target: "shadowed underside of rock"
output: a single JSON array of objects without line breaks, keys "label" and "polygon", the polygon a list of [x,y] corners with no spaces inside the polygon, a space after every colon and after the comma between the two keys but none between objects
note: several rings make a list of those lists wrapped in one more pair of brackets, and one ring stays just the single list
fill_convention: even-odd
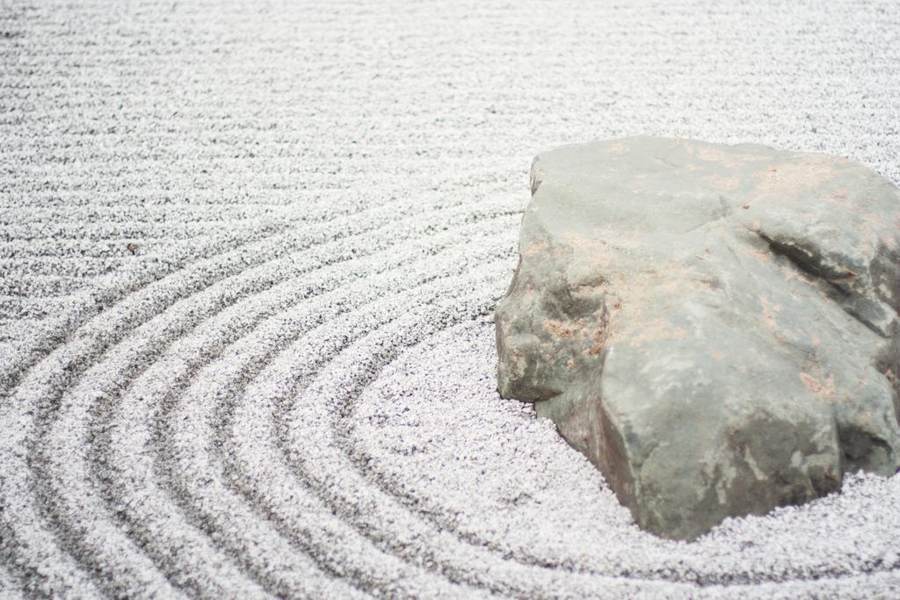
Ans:
[{"label": "shadowed underside of rock", "polygon": [[898,402],[900,363],[900,193],[889,182],[858,163],[822,155],[779,151],[756,145],[725,146],[684,140],[640,137],[564,147],[538,156],[532,167],[532,198],[522,222],[520,261],[508,293],[496,310],[499,391],[503,397],[535,402],[538,414],[552,418],[569,443],[584,453],[600,470],[641,527],[669,538],[694,539],[729,516],[765,513],[776,506],[801,503],[840,489],[843,474],[861,469],[885,475],[895,473],[900,445]]}]

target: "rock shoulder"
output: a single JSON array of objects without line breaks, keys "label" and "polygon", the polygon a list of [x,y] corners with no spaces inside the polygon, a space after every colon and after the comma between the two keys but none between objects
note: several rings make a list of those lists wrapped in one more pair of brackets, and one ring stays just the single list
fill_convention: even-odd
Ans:
[{"label": "rock shoulder", "polygon": [[562,435],[596,465],[641,527],[665,537],[691,540],[728,517],[765,513],[777,506],[805,502],[840,489],[843,474],[860,469],[891,476],[900,455],[898,404],[900,361],[900,193],[891,183],[860,164],[826,155],[779,151],[756,145],[725,146],[686,140],[640,137],[563,147],[536,157],[531,174],[532,199],[522,220],[520,262],[508,292],[496,310],[499,391],[503,397],[535,402],[538,414],[553,419]]}]

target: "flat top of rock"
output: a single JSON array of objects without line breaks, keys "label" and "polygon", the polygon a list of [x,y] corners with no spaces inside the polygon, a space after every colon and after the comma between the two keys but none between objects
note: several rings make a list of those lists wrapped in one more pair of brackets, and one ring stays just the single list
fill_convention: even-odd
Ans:
[{"label": "flat top of rock", "polygon": [[[900,197],[896,188],[864,166],[845,159],[819,154],[782,151],[751,144],[729,146],[669,138],[637,137],[563,147],[537,156],[532,167],[533,198],[526,223],[535,223],[558,242],[565,242],[574,252],[574,258],[587,257],[593,262],[607,261],[610,272],[646,272],[648,258],[672,269],[683,269],[711,245],[719,229],[747,240],[746,234],[757,237],[742,249],[762,262],[772,259],[756,242],[780,245],[785,252],[813,253],[806,267],[832,281],[863,276],[880,250],[897,251],[900,226]],[[862,318],[871,320],[869,327],[887,329],[893,312],[874,306]],[[872,289],[871,302],[897,307],[896,289]],[[534,253],[540,247],[521,247],[523,253]]]},{"label": "flat top of rock", "polygon": [[684,235],[722,219],[731,219],[752,230],[760,230],[763,219],[790,218],[812,225],[823,235],[839,235],[856,244],[859,253],[871,252],[879,240],[890,243],[900,226],[897,190],[886,180],[874,175],[870,169],[848,160],[820,154],[788,152],[750,144],[729,146],[677,139],[638,137],[626,139],[568,146],[539,155],[532,166],[532,192],[536,192],[544,185],[552,186],[553,203],[565,213],[580,212],[581,221],[564,220],[567,228],[580,224],[594,236],[607,231],[620,237],[624,234]]}]

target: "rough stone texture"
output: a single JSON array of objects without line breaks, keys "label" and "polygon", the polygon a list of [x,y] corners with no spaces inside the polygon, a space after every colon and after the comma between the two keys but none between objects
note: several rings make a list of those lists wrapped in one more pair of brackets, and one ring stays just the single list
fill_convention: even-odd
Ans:
[{"label": "rough stone texture", "polygon": [[826,155],[778,151],[759,145],[721,145],[666,138],[637,137],[560,148],[536,157],[531,172],[532,199],[522,222],[519,265],[507,294],[496,310],[499,391],[503,397],[535,402],[538,414],[552,418],[562,435],[596,465],[641,527],[666,537],[693,540],[729,516],[764,513],[777,506],[802,503],[839,489],[845,473],[861,470],[887,475],[895,473],[900,447],[898,404],[900,277],[900,194],[889,182],[860,164]]}]

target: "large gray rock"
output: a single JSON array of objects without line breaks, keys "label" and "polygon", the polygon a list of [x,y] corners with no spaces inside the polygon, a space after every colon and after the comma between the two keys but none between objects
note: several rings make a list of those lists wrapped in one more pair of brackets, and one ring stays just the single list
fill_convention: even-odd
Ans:
[{"label": "large gray rock", "polygon": [[691,540],[730,516],[762,514],[779,505],[801,503],[840,489],[843,474],[860,469],[884,475],[895,474],[900,448],[898,405],[900,362],[900,193],[889,182],[858,163],[823,155],[779,151],[756,145],[725,146],[684,140],[639,137],[560,148],[539,156],[532,165],[532,198],[522,222],[519,265],[507,294],[496,310],[500,394],[536,404],[537,414],[553,418],[563,436],[594,463],[641,527],[666,537]]}]

